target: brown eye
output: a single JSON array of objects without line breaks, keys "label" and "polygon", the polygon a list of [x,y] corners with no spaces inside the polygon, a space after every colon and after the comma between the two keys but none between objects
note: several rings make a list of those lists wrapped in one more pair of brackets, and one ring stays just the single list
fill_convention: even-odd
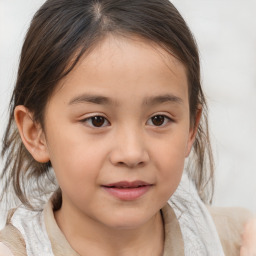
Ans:
[{"label": "brown eye", "polygon": [[165,121],[165,117],[161,115],[156,115],[158,116],[155,116],[151,118],[152,122],[155,126],[159,126],[163,125],[164,121]]},{"label": "brown eye", "polygon": [[92,117],[92,121],[91,121],[93,125],[93,126],[98,127],[100,127],[104,125],[105,119],[104,117],[100,116],[94,116],[96,117]]},{"label": "brown eye", "polygon": [[148,120],[147,124],[153,126],[163,126],[167,124],[167,123],[171,121],[172,120],[168,117],[164,115],[156,115],[152,117]]},{"label": "brown eye", "polygon": [[105,117],[101,116],[91,116],[93,117],[86,118],[83,122],[87,124],[87,126],[94,127],[98,128],[107,126],[108,124],[109,126],[109,123],[107,119]]}]

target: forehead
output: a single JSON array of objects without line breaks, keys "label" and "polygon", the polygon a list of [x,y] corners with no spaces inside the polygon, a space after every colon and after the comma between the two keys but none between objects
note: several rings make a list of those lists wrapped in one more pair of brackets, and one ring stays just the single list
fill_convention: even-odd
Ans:
[{"label": "forehead", "polygon": [[172,72],[181,72],[185,71],[185,67],[175,56],[172,52],[168,52],[164,49],[154,42],[144,38],[137,36],[123,37],[125,36],[112,35],[110,34],[101,41],[90,51],[88,55],[85,55],[82,61],[82,65],[86,68],[87,64],[94,65],[95,71],[97,71],[101,66],[101,64],[105,64],[113,66],[119,66],[121,70],[126,68],[127,72],[136,67],[130,64],[141,64],[141,68],[139,70],[141,71],[143,67],[151,68],[154,70],[159,69],[159,71],[164,72],[168,69]]},{"label": "forehead", "polygon": [[106,37],[99,43],[90,52],[83,56],[74,68],[61,82],[58,90],[58,94],[62,91],[69,91],[70,96],[78,89],[91,91],[98,93],[97,89],[102,93],[108,96],[114,96],[114,91],[121,88],[124,94],[131,90],[138,95],[148,93],[149,95],[163,91],[167,89],[175,89],[177,93],[182,94],[186,99],[188,90],[186,68],[173,54],[169,53],[153,42],[137,37],[124,37],[111,35]]}]

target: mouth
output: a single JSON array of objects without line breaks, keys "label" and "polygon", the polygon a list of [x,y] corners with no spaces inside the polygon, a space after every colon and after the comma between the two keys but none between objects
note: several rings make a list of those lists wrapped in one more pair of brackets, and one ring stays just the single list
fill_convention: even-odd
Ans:
[{"label": "mouth", "polygon": [[143,195],[148,192],[153,185],[143,181],[136,181],[132,182],[124,181],[120,181],[120,182],[104,185],[101,187],[111,195],[121,200],[126,201],[130,201],[135,200],[139,198]]},{"label": "mouth", "polygon": [[125,181],[120,181],[120,182],[104,185],[104,187],[113,188],[136,188],[145,186],[149,186],[152,185],[143,181],[135,181],[131,182]]}]

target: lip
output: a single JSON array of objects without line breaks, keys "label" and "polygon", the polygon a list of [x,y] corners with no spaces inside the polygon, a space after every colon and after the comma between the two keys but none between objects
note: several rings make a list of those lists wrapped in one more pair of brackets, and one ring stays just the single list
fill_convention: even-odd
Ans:
[{"label": "lip", "polygon": [[106,185],[102,185],[103,189],[109,193],[111,195],[121,200],[128,201],[136,200],[146,193],[153,185],[143,181],[135,181],[131,182],[127,181],[120,181],[120,182],[108,184]]}]

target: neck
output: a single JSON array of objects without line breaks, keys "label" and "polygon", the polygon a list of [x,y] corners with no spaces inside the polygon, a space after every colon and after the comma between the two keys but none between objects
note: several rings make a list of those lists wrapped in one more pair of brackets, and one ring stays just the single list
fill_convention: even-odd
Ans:
[{"label": "neck", "polygon": [[103,256],[114,255],[123,256],[134,255],[138,256],[143,255],[143,256],[150,255],[162,255],[164,240],[164,231],[162,217],[160,211],[148,221],[138,227],[128,228],[114,228],[103,225],[100,223],[79,213],[68,207],[64,203],[60,209],[55,212],[55,220],[73,249],[81,256],[94,255]]}]

